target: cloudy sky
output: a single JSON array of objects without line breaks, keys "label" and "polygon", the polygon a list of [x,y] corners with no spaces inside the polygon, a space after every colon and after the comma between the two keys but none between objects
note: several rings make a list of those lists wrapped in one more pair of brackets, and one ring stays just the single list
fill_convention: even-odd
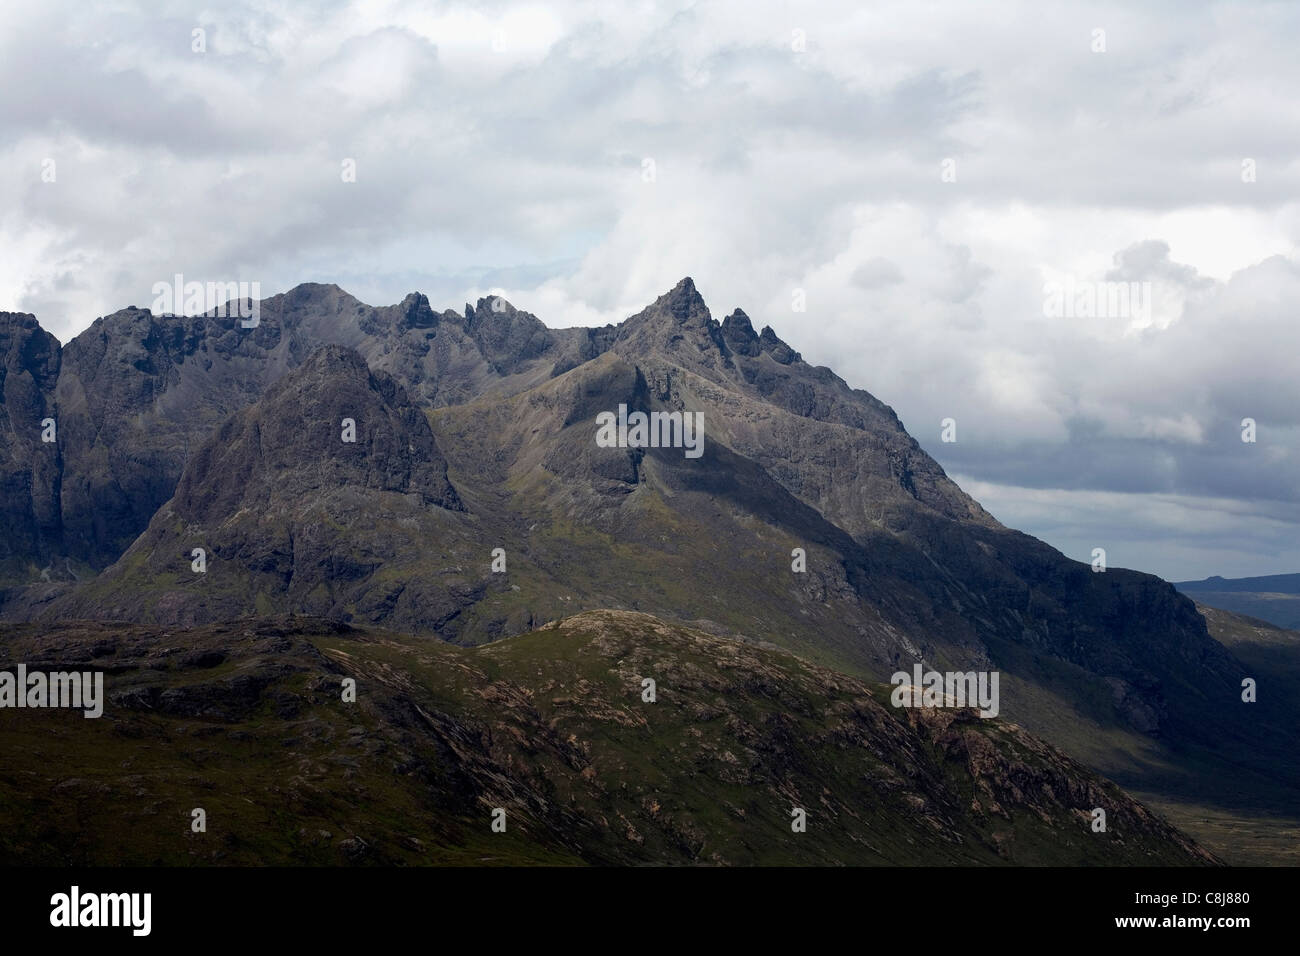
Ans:
[{"label": "cloudy sky", "polygon": [[[998,517],[1083,560],[1104,546],[1110,565],[1141,568],[1175,579],[1300,571],[1300,4],[967,2],[432,3],[410,2],[97,3],[0,1],[0,309],[31,311],[64,342],[101,314],[152,302],[152,284],[180,272],[188,279],[260,282],[264,297],[306,281],[334,281],[370,304],[389,304],[418,289],[440,309],[495,292],[557,327],[620,321],[690,274],[719,318],[739,305],[805,355],[893,405],[914,437]],[[1244,418],[1256,421],[1256,442],[1242,441]],[[955,442],[941,441],[943,419],[955,420]]]}]

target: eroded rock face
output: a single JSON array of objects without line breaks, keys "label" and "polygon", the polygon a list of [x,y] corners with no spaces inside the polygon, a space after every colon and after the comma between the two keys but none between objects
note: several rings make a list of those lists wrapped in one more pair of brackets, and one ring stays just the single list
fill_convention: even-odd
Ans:
[{"label": "eroded rock face", "polygon": [[[86,587],[55,601],[45,615],[150,620],[183,625],[222,620],[255,609],[287,608],[343,618],[398,623],[413,629],[433,629],[455,614],[480,586],[474,574],[420,574],[417,569],[454,563],[449,550],[466,536],[465,507],[447,475],[447,466],[425,417],[390,375],[371,370],[356,351],[332,345],[313,353],[303,364],[273,385],[259,401],[228,418],[191,456],[173,496],[124,556]],[[201,551],[202,569],[193,564]]]},{"label": "eroded rock face", "polygon": [[218,523],[243,508],[262,510],[277,501],[295,499],[344,487],[416,496],[421,504],[463,511],[461,503],[447,476],[447,468],[425,416],[412,404],[404,388],[384,372],[372,372],[357,352],[338,346],[328,346],[316,351],[298,368],[274,384],[259,401],[229,419],[193,453],[175,493],[173,511],[183,522]]},{"label": "eroded rock face", "polygon": [[60,501],[61,451],[59,443],[42,441],[46,421],[53,415],[55,387],[61,363],[58,340],[41,328],[33,315],[0,311],[0,580],[28,578],[43,571],[63,577],[66,573],[60,561],[57,568],[50,567],[61,556],[62,520]]}]

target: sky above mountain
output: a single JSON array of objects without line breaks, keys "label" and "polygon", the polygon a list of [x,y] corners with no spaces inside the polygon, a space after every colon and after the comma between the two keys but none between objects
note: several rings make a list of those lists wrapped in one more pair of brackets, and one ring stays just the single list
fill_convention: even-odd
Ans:
[{"label": "sky above mountain", "polygon": [[[231,3],[212,9],[177,3],[49,4],[0,8],[0,310],[31,311],[64,342],[98,316],[131,304],[150,307],[157,281],[258,281],[265,297],[305,281],[335,282],[369,303],[390,304],[419,289],[437,310],[498,293],[555,327],[620,321],[690,274],[719,319],[737,305],[804,354],[893,405],[912,434],[993,514],[1083,560],[1104,546],[1109,563],[1182,579],[1276,573],[1300,569],[1300,323],[1300,201],[1299,8],[1286,4],[1106,4],[824,3]],[[1102,288],[1102,282],[1135,290],[1131,309],[1052,309],[1049,289]],[[1256,442],[1242,442],[1242,419],[1256,420]]]}]

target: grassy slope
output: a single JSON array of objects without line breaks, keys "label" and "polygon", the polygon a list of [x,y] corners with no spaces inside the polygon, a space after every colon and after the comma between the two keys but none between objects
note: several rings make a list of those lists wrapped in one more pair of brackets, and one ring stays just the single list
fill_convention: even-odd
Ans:
[{"label": "grassy slope", "polygon": [[[899,711],[879,703],[886,691],[773,651],[626,613],[594,611],[520,637],[473,649],[381,632],[335,628],[312,621],[258,621],[173,632],[99,625],[15,628],[6,635],[4,667],[90,661],[108,670],[109,708],[99,721],[65,711],[0,711],[0,744],[7,756],[0,778],[0,858],[7,862],[162,863],[585,863],[1120,864],[1206,861],[1192,845],[1110,784],[1011,725],[944,712]],[[1091,833],[1086,810],[1109,807],[1110,832]],[[338,687],[346,674],[358,681],[359,702],[343,704]],[[791,833],[790,810],[797,805],[809,811],[807,833]],[[207,834],[189,832],[192,807],[207,810]],[[507,833],[490,832],[490,810],[508,810]],[[640,680],[650,675],[658,682],[657,702],[642,701]]]}]

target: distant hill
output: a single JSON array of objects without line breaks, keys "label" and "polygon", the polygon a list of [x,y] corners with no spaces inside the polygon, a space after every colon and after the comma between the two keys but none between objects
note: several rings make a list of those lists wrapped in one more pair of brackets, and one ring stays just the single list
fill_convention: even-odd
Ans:
[{"label": "distant hill", "polygon": [[1257,618],[1287,629],[1300,629],[1300,574],[1292,573],[1265,576],[1230,579],[1214,576],[1201,581],[1176,583],[1175,587],[1201,604]]}]

